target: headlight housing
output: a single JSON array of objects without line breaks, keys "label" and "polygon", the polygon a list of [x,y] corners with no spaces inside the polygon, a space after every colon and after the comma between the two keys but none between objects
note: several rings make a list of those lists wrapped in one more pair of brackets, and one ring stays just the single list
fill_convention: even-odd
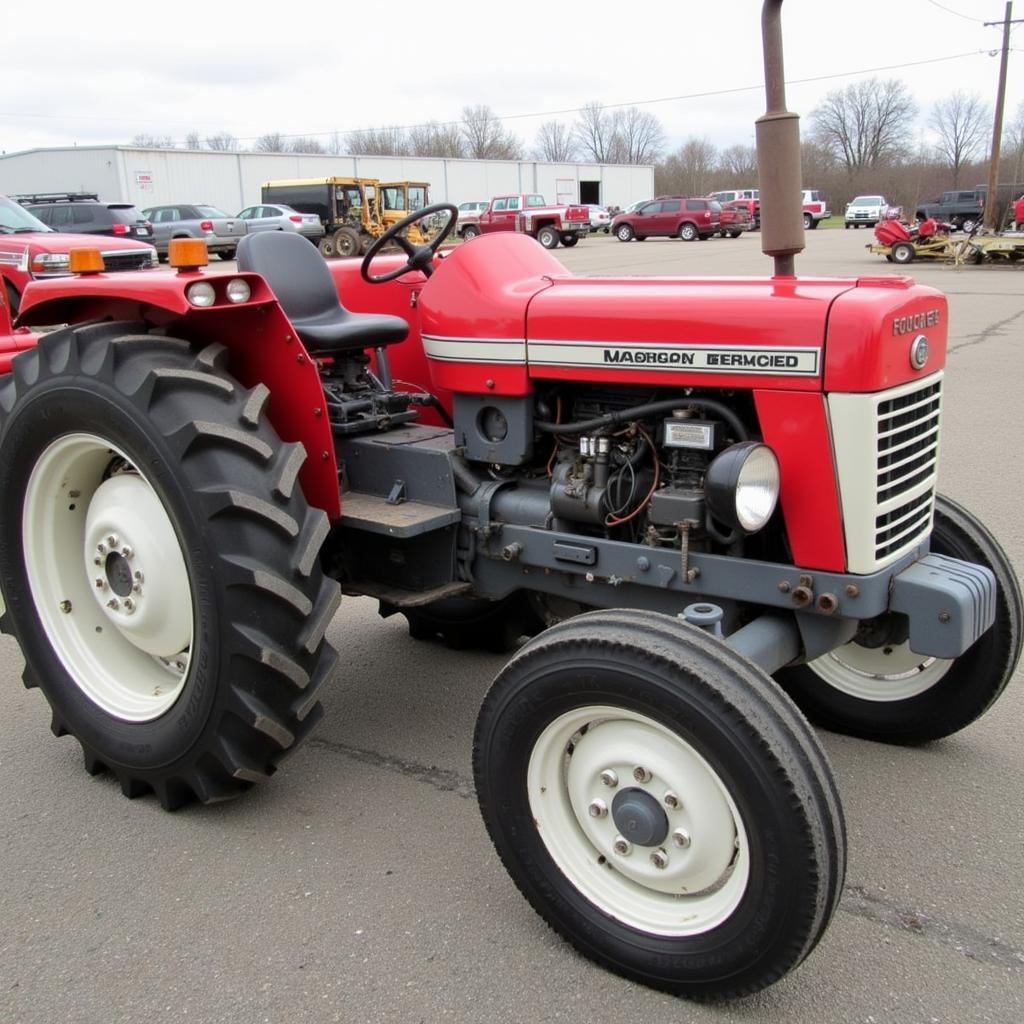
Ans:
[{"label": "headlight housing", "polygon": [[712,462],[708,468],[705,481],[706,501],[711,513],[719,522],[748,534],[754,533],[763,528],[775,510],[780,490],[780,473],[778,460],[773,450],[763,443],[748,441],[736,444],[724,450]]}]

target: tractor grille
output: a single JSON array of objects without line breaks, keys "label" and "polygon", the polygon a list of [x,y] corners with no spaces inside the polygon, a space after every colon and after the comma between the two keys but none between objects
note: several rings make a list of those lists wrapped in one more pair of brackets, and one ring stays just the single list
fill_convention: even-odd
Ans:
[{"label": "tractor grille", "polygon": [[843,512],[849,571],[862,574],[878,570],[918,544],[931,530],[938,465],[941,414],[942,374],[937,373],[922,381],[917,381],[873,395],[832,394],[828,398]]},{"label": "tractor grille", "polygon": [[141,249],[135,250],[102,252],[105,271],[121,271],[143,269],[153,266],[154,250]]}]

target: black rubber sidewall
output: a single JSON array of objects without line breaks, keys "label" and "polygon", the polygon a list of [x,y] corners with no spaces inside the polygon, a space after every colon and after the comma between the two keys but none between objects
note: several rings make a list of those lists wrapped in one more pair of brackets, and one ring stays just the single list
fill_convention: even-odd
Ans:
[{"label": "black rubber sidewall", "polygon": [[[41,385],[11,417],[6,426],[3,447],[8,457],[0,467],[0,485],[7,501],[17,504],[18,514],[5,517],[0,542],[0,566],[9,615],[26,658],[54,708],[70,730],[99,755],[114,764],[150,769],[173,763],[201,737],[216,703],[221,652],[216,581],[209,572],[213,561],[201,529],[193,517],[189,483],[174,457],[147,428],[145,417],[119,393],[97,379],[91,379],[89,391],[57,380]],[[21,510],[29,477],[43,450],[57,438],[69,433],[92,433],[110,442],[131,458],[157,493],[177,533],[190,581],[194,616],[194,642],[188,678],[175,704],[156,720],[143,723],[122,721],[99,708],[73,681],[47,639],[31,596],[21,540]]]},{"label": "black rubber sidewall", "polygon": [[[644,983],[699,995],[702,988],[715,989],[725,981],[739,989],[759,987],[758,976],[770,969],[766,964],[786,942],[799,891],[810,869],[800,837],[809,827],[800,811],[780,800],[770,781],[763,751],[751,731],[722,720],[721,708],[709,702],[699,690],[664,671],[655,680],[622,664],[583,658],[568,651],[561,667],[518,675],[513,693],[530,686],[530,700],[509,700],[491,720],[493,727],[477,744],[491,766],[487,778],[476,781],[491,809],[489,821],[503,822],[500,835],[491,834],[511,874],[536,908],[594,959]],[[562,713],[583,706],[608,704],[641,713],[675,731],[705,758],[726,786],[743,820],[750,852],[750,875],[744,896],[727,920],[703,934],[687,937],[653,936],[618,922],[593,905],[568,881],[551,858],[532,820],[525,780],[530,754],[542,730]],[[651,975],[652,962],[660,965],[660,975]],[[501,848],[507,844],[516,851],[512,858]],[[685,717],[680,715],[680,699],[685,704]]]}]

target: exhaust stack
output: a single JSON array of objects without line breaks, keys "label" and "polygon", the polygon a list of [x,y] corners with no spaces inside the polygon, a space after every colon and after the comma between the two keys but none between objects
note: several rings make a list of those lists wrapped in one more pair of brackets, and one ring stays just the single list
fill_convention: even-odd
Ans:
[{"label": "exhaust stack", "polygon": [[774,257],[774,276],[795,276],[794,255],[804,249],[799,115],[786,110],[781,14],[782,0],[764,0],[762,12],[762,33],[767,111],[756,123],[756,140],[759,176],[762,252]]}]

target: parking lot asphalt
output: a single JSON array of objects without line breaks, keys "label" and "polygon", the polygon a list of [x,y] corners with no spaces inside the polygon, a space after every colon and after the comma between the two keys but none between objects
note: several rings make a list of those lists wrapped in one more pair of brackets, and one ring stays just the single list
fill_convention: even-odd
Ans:
[{"label": "parking lot asphalt", "polygon": [[[590,964],[550,932],[519,895],[494,855],[473,800],[469,752],[477,706],[504,659],[411,640],[400,617],[381,620],[369,599],[345,599],[328,635],[342,653],[336,680],[324,699],[326,720],[267,786],[228,804],[164,814],[152,797],[128,802],[111,779],[86,775],[76,741],[52,738],[44,698],[20,686],[21,657],[12,639],[0,637],[0,1024],[159,1022],[550,1022],[863,1022],[867,1024],[1007,1024],[1024,1018],[1024,763],[1019,753],[1024,711],[1020,672],[989,715],[953,738],[914,749],[888,747],[821,732],[843,794],[851,842],[846,893],[827,935],[799,970],[755,998],[711,1006],[692,1005],[625,981]],[[1019,571],[1024,562],[1019,443],[1024,433],[1024,268],[913,266],[906,272],[948,294],[951,324],[941,488],[976,512],[1003,543]],[[765,274],[771,271],[756,234],[697,243],[652,239],[638,245],[598,235],[556,255],[579,274]],[[869,231],[811,231],[796,267],[801,275],[876,275],[895,270],[865,250]]]}]

